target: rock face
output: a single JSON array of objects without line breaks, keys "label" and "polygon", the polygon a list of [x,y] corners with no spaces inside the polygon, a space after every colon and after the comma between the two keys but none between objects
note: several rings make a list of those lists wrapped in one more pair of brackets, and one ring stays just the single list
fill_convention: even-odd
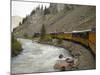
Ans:
[{"label": "rock face", "polygon": [[39,7],[38,6],[35,10],[34,9],[30,15],[26,16],[22,22],[22,24],[14,30],[15,34],[15,35],[20,36],[22,36],[26,34],[29,36],[33,36],[35,34],[33,33],[40,32],[42,25],[44,24],[46,28],[47,33],[52,32],[69,32],[77,30],[84,30],[94,28],[96,25],[96,20],[95,22],[96,16],[96,7],[94,6],[90,6],[76,5],[62,4],[58,4],[52,3],[51,2],[50,7],[43,9]]}]

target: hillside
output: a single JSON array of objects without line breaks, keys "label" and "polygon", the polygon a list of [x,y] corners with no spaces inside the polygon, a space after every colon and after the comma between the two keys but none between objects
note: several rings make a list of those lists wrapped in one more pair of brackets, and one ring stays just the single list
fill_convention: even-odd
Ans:
[{"label": "hillside", "polygon": [[95,10],[96,10],[95,6],[91,6],[75,5],[59,4],[51,3],[49,8],[45,8],[44,10],[41,8],[37,7],[35,11],[34,9],[31,14],[30,12],[30,15],[26,16],[26,18],[24,18],[21,25],[17,27],[14,31],[16,36],[18,36],[22,37],[22,36],[27,34],[28,36],[32,36],[35,34],[33,33],[40,32],[42,25],[44,24],[46,28],[47,33],[54,32],[68,32],[80,30],[84,30],[88,29],[95,28],[96,23],[95,18],[96,20],[96,14]]}]

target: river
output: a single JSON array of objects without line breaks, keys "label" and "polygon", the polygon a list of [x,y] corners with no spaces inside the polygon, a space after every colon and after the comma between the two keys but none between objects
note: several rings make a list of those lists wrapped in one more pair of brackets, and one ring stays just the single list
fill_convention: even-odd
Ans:
[{"label": "river", "polygon": [[68,51],[63,48],[52,46],[50,45],[40,44],[31,40],[25,39],[18,39],[22,45],[23,50],[18,56],[14,57],[11,59],[11,63],[12,73],[34,73],[41,72],[45,72],[58,71],[54,69],[53,68],[53,67],[56,62],[56,59],[57,61],[59,55],[62,54],[66,57],[71,57],[71,56]]}]

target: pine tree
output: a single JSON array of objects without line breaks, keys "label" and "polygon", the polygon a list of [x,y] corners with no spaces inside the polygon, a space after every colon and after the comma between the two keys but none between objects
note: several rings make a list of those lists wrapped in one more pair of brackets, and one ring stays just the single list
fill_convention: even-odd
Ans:
[{"label": "pine tree", "polygon": [[46,31],[44,24],[43,24],[41,29],[41,33],[40,40],[44,40],[45,39]]},{"label": "pine tree", "polygon": [[69,6],[65,4],[64,7],[63,11],[66,12],[70,10],[71,10]]},{"label": "pine tree", "polygon": [[43,10],[43,4],[41,7],[41,10]]},{"label": "pine tree", "polygon": [[31,15],[35,14],[35,10],[34,9],[31,13]]},{"label": "pine tree", "polygon": [[21,21],[20,23],[19,21],[19,26],[22,25]]},{"label": "pine tree", "polygon": [[48,8],[47,9],[45,5],[44,14],[45,15],[50,14],[50,12]]}]

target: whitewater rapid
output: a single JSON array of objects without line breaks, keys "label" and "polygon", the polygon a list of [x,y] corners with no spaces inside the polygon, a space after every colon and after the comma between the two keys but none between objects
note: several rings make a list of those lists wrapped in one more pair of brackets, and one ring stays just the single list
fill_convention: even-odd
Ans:
[{"label": "whitewater rapid", "polygon": [[61,53],[62,54],[66,57],[71,57],[71,56],[68,51],[63,48],[53,46],[49,45],[40,44],[31,40],[25,39],[18,39],[22,45],[23,51],[17,56],[12,58],[11,61],[11,72],[14,73],[32,73],[43,72],[47,72],[56,71],[53,67],[56,62],[57,59],[58,61],[58,57]]}]

